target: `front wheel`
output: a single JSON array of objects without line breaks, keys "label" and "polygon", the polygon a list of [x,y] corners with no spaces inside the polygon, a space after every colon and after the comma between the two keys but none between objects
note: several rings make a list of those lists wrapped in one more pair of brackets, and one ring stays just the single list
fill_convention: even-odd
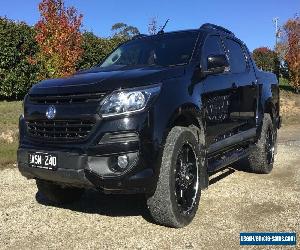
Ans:
[{"label": "front wheel", "polygon": [[178,228],[183,227],[189,224],[195,216],[198,206],[201,194],[200,181],[200,164],[204,164],[200,158],[200,147],[195,133],[192,129],[184,127],[174,127],[170,132],[167,138],[163,152],[159,177],[156,190],[153,196],[147,199],[148,208],[153,218],[158,224]]}]

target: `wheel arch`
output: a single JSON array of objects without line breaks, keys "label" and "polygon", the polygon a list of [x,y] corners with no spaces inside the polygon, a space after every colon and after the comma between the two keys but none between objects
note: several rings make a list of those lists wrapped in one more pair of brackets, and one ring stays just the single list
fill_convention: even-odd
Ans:
[{"label": "wheel arch", "polygon": [[201,153],[200,151],[201,156],[205,161],[204,168],[200,169],[201,173],[200,181],[201,189],[204,189],[208,187],[208,182],[207,159],[207,152],[205,136],[205,128],[204,111],[194,104],[192,103],[186,103],[177,108],[173,113],[168,123],[167,129],[166,129],[164,138],[166,138],[171,129],[176,126],[189,127],[194,130],[196,136],[199,144],[201,144]]},{"label": "wheel arch", "polygon": [[167,127],[170,129],[175,126],[181,126],[188,127],[192,125],[196,126],[197,127],[202,130],[204,130],[204,128],[203,111],[200,109],[195,105],[191,103],[186,103],[177,108],[173,113],[170,118]]},{"label": "wheel arch", "polygon": [[276,121],[277,115],[279,111],[279,104],[277,104],[277,105],[272,102],[272,98],[268,98],[265,102],[264,107],[264,113],[266,113],[270,114],[271,118],[274,124]]},{"label": "wheel arch", "polygon": [[278,105],[272,101],[272,98],[270,97],[264,101],[264,105],[262,107],[261,114],[258,116],[260,117],[259,121],[257,125],[257,140],[260,138],[262,130],[263,122],[265,114],[269,114],[273,123],[274,127],[278,127],[278,123],[279,105]]}]

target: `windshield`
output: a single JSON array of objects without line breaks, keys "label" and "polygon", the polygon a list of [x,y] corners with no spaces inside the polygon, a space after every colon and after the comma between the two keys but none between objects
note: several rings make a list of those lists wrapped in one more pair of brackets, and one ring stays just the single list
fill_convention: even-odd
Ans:
[{"label": "windshield", "polygon": [[188,63],[192,55],[195,44],[198,36],[198,32],[181,32],[179,33],[175,33],[163,34],[158,36],[139,39],[130,41],[120,46],[106,58],[100,67],[107,67],[115,65],[133,66],[138,65],[161,65],[163,66],[180,65]]}]

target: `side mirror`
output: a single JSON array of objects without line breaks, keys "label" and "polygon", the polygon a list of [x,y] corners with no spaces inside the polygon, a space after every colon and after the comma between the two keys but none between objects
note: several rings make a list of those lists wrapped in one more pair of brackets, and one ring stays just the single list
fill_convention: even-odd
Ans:
[{"label": "side mirror", "polygon": [[217,74],[222,73],[228,71],[229,65],[227,59],[225,55],[221,54],[222,55],[212,55],[208,56],[207,61],[207,71],[205,71],[205,74]]}]

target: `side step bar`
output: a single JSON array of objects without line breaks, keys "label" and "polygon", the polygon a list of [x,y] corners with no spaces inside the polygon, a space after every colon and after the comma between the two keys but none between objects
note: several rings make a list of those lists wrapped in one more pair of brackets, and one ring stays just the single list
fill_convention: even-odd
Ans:
[{"label": "side step bar", "polygon": [[241,132],[230,137],[220,141],[213,144],[208,147],[208,154],[210,154],[233,145],[247,140],[252,138],[256,136],[256,128],[252,128],[252,129],[242,132]]},{"label": "side step bar", "polygon": [[208,159],[208,171],[209,173],[217,171],[217,170],[233,163],[243,158],[248,156],[250,152],[251,148],[252,147],[247,147],[249,148],[241,149],[243,148],[237,149],[235,149],[231,151],[226,153],[222,156],[223,155],[219,156],[216,160],[215,158]]}]

